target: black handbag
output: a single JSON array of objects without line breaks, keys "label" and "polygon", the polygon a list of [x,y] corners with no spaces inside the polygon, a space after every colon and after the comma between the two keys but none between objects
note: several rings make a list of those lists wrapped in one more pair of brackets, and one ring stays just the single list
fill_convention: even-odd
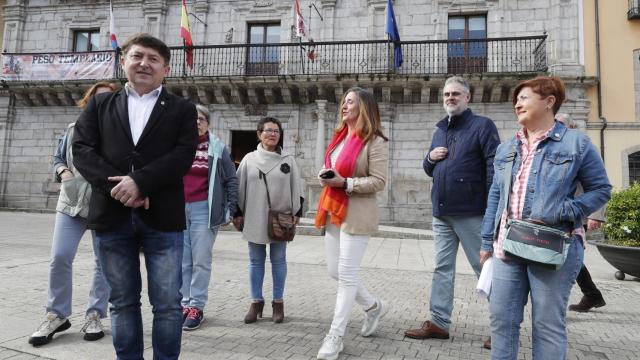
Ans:
[{"label": "black handbag", "polygon": [[556,269],[559,269],[565,262],[571,241],[571,237],[566,232],[528,220],[518,220],[509,218],[509,201],[512,184],[511,174],[513,165],[515,158],[515,149],[507,158],[505,170],[505,175],[504,190],[506,194],[505,205],[501,213],[507,212],[507,222],[504,230],[506,233],[502,244],[506,255],[517,258],[526,262]]},{"label": "black handbag", "polygon": [[259,170],[259,175],[263,180],[265,184],[269,209],[268,212],[268,235],[271,240],[278,241],[292,241],[295,236],[296,230],[296,223],[294,214],[276,211],[271,208],[271,204],[268,186],[266,176],[266,174]]}]

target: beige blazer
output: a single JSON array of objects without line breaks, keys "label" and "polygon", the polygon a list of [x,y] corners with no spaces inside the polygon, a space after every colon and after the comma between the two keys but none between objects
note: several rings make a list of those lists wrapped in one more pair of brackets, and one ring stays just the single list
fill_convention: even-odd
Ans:
[{"label": "beige blazer", "polygon": [[356,165],[353,176],[353,188],[349,198],[347,217],[341,226],[341,230],[349,234],[360,235],[370,235],[377,230],[379,222],[379,210],[377,202],[377,193],[383,190],[386,184],[388,173],[389,147],[388,142],[380,137],[376,137],[367,143],[357,158]]}]

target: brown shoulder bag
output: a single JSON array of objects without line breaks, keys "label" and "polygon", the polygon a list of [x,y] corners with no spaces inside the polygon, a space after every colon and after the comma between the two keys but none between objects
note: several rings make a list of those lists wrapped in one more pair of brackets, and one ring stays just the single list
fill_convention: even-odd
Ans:
[{"label": "brown shoulder bag", "polygon": [[266,174],[259,170],[259,175],[264,181],[266,189],[269,210],[268,211],[268,235],[271,240],[278,241],[292,241],[296,232],[296,227],[295,216],[292,214],[272,210],[268,186],[266,176]]}]

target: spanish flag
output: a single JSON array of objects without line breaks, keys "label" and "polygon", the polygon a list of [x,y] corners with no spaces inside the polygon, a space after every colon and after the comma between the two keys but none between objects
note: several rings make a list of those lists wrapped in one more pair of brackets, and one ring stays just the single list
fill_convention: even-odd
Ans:
[{"label": "spanish flag", "polygon": [[182,0],[181,24],[180,29],[180,37],[183,38],[185,49],[186,57],[186,61],[189,67],[193,70],[193,43],[190,28],[188,17],[188,13],[185,0]]}]

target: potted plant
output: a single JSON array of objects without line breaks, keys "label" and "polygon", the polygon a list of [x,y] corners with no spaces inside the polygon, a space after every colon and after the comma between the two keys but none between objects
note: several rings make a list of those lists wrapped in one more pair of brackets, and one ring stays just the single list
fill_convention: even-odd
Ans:
[{"label": "potted plant", "polygon": [[622,280],[628,274],[636,277],[640,277],[640,183],[637,183],[629,188],[614,192],[606,207],[606,221],[603,228],[606,241],[602,242],[594,242],[603,257],[613,266],[619,270],[615,275],[617,279]]}]

